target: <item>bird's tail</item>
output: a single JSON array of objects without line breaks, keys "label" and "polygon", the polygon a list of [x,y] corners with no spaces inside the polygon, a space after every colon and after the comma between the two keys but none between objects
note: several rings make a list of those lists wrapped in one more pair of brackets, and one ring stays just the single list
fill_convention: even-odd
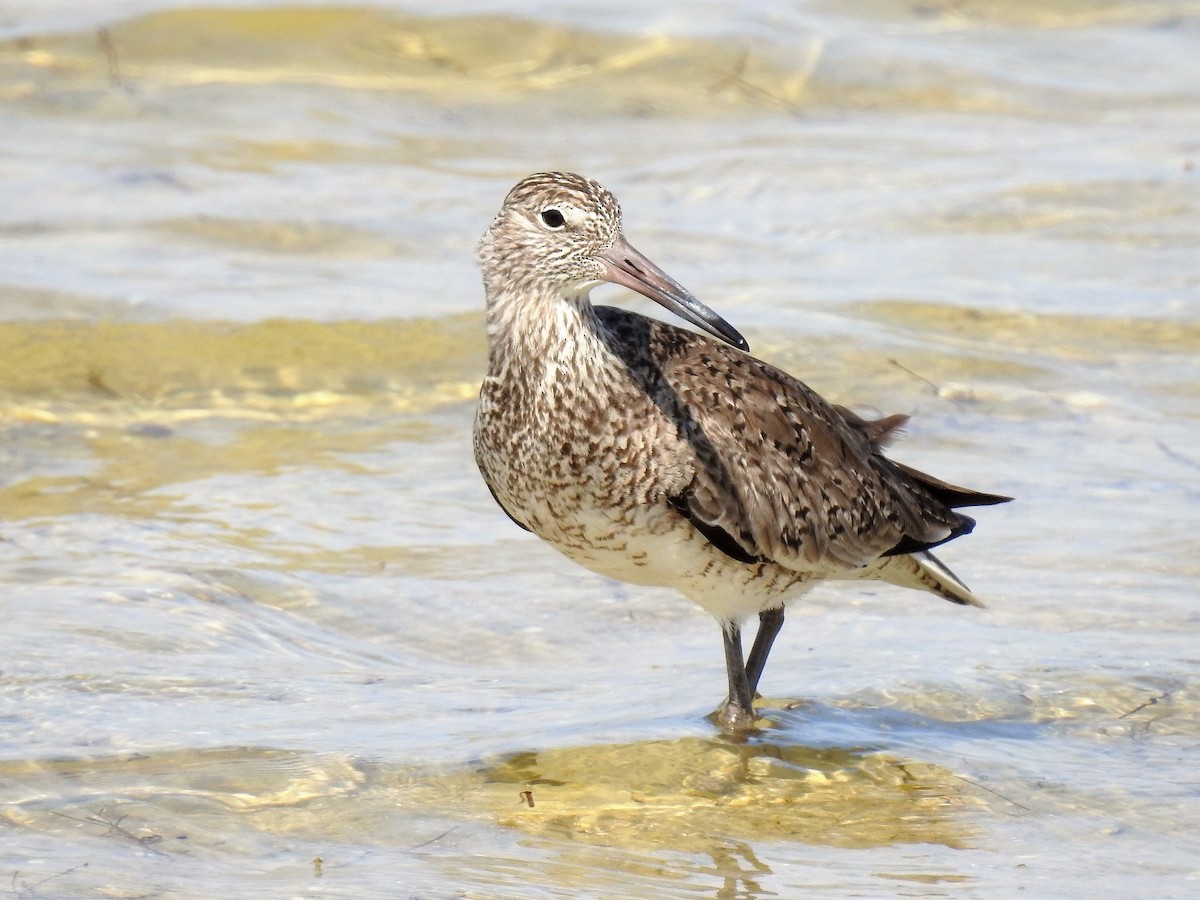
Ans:
[{"label": "bird's tail", "polygon": [[905,555],[885,557],[864,571],[862,577],[874,578],[904,587],[928,591],[956,604],[980,607],[985,606],[956,575],[930,552],[922,551]]}]

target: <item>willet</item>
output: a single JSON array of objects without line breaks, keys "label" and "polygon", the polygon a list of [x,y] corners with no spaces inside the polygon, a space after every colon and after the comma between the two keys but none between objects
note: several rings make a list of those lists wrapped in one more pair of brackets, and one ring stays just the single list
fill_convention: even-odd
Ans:
[{"label": "willet", "polygon": [[[958,604],[981,605],[973,593],[928,550],[971,531],[974,521],[954,508],[1002,503],[1009,498],[954,486],[883,457],[882,450],[908,418],[899,414],[871,422],[825,400],[800,381],[750,355],[742,335],[625,240],[617,199],[599,183],[571,173],[535,173],[512,187],[477,252],[486,292],[489,363],[475,423],[474,444],[477,463],[495,499],[512,520],[581,565],[608,577],[638,584],[674,587],[712,614],[722,627],[729,690],[717,721],[733,731],[753,725],[752,699],[784,614],[784,606],[822,579],[876,579],[927,591]],[[718,340],[631,312],[590,304],[589,291],[602,282],[615,282],[645,295]],[[743,657],[740,623],[757,614],[760,622],[749,657]]]}]

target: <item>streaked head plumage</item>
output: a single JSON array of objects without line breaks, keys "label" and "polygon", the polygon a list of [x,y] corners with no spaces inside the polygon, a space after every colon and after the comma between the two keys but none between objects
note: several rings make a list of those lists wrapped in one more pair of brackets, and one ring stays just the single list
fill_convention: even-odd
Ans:
[{"label": "streaked head plumage", "polygon": [[511,285],[540,281],[561,289],[583,288],[604,279],[604,266],[598,259],[599,254],[611,247],[621,232],[621,209],[616,197],[598,182],[570,172],[540,172],[524,178],[509,191],[500,210],[480,241],[478,258],[486,280],[502,279]]}]

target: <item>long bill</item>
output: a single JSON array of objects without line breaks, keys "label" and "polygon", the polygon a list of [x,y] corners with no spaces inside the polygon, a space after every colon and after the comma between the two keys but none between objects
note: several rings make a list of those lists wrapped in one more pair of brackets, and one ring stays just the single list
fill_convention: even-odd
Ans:
[{"label": "long bill", "polygon": [[720,316],[700,301],[644,255],[629,244],[623,236],[619,235],[612,246],[600,256],[606,267],[605,280],[633,290],[655,301],[676,315],[718,338],[744,351],[748,351],[748,344],[742,335]]}]

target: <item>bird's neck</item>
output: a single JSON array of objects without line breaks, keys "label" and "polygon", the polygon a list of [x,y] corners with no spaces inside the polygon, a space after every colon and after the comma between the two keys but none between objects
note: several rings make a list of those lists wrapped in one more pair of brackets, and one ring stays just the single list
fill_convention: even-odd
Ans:
[{"label": "bird's neck", "polygon": [[523,369],[560,368],[571,359],[585,360],[605,352],[600,334],[601,324],[589,300],[586,288],[576,295],[564,295],[556,290],[543,289],[488,291],[487,324],[489,351],[489,371],[494,375],[514,365]]}]

